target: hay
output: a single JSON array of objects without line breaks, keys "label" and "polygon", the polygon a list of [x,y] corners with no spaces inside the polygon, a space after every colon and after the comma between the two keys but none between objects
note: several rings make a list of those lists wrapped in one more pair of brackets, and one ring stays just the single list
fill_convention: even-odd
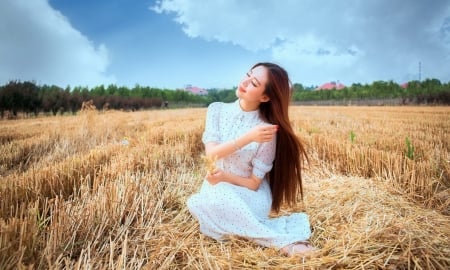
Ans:
[{"label": "hay", "polygon": [[321,266],[350,269],[355,268],[369,268],[408,269],[412,268],[437,269],[444,269],[450,266],[450,218],[434,211],[420,207],[410,202],[401,196],[390,192],[390,185],[374,180],[353,177],[334,176],[322,179],[311,177],[306,181],[307,191],[306,203],[313,229],[312,242],[321,249],[319,255],[308,263],[319,262]]},{"label": "hay", "polygon": [[[309,213],[313,233],[310,241],[320,250],[309,257],[284,257],[278,250],[262,247],[244,239],[234,238],[226,242],[218,242],[199,233],[198,224],[188,212],[185,202],[190,195],[197,191],[206,172],[208,163],[201,159],[203,149],[200,138],[203,130],[204,110],[129,113],[112,112],[63,118],[42,119],[42,125],[25,126],[15,133],[18,139],[4,145],[0,152],[5,154],[5,173],[0,180],[0,269],[34,268],[41,269],[267,269],[450,269],[450,217],[438,208],[428,207],[400,193],[388,178],[349,177],[338,174],[314,153],[310,154],[311,168],[305,171],[305,200],[295,208]],[[25,153],[29,140],[33,141],[28,167],[19,170],[16,156],[7,153]],[[17,127],[4,124],[5,138]],[[443,190],[439,194],[445,202],[449,190]],[[130,144],[124,145],[119,142],[128,136]],[[285,209],[283,215],[293,210]],[[46,145],[58,145],[54,149]],[[34,124],[30,121],[23,124]]]}]

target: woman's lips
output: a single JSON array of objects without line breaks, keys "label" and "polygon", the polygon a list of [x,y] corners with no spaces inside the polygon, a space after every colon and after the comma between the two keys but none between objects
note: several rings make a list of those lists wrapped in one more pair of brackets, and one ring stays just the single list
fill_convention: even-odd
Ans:
[{"label": "woman's lips", "polygon": [[243,93],[245,93],[246,92],[240,85],[238,89],[238,90]]}]

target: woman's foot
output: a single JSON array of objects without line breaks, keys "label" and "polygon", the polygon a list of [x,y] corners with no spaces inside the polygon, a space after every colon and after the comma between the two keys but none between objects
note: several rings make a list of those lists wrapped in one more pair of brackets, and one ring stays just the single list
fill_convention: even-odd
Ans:
[{"label": "woman's foot", "polygon": [[305,241],[300,241],[292,243],[286,246],[281,249],[282,253],[286,255],[287,256],[303,256],[316,250],[309,242]]}]

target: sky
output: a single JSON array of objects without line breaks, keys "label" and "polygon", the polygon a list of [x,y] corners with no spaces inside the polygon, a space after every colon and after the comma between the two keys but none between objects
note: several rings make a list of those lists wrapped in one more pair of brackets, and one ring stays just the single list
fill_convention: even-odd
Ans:
[{"label": "sky", "polygon": [[33,81],[40,85],[57,85],[63,87],[111,85],[132,87],[136,85],[170,89],[179,89],[189,85],[205,88],[230,88],[236,86],[251,66],[258,62],[273,62],[285,67],[293,83],[300,83],[307,87],[320,85],[330,81],[338,81],[346,85],[356,83],[369,84],[375,81],[393,81],[400,84],[412,80],[435,78],[443,82],[450,82],[450,0],[412,0],[408,1],[372,0],[197,0],[0,0],[0,86],[12,80]]}]

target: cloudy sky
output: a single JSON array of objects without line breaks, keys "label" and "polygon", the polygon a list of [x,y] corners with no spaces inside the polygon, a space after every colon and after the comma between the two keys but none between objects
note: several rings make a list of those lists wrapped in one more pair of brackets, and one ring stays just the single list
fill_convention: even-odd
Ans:
[{"label": "cloudy sky", "polygon": [[259,61],[270,61],[285,66],[293,82],[309,86],[331,81],[339,81],[347,85],[354,83],[371,83],[377,80],[403,82],[413,80],[421,79],[436,78],[444,82],[450,81],[450,0],[417,0],[403,1],[379,0],[204,0],[0,0],[0,86],[11,80],[32,80],[40,84],[55,84],[61,86],[92,86],[113,84],[131,87],[137,85],[175,89],[189,84],[206,88],[229,88],[235,86],[250,66]]}]

